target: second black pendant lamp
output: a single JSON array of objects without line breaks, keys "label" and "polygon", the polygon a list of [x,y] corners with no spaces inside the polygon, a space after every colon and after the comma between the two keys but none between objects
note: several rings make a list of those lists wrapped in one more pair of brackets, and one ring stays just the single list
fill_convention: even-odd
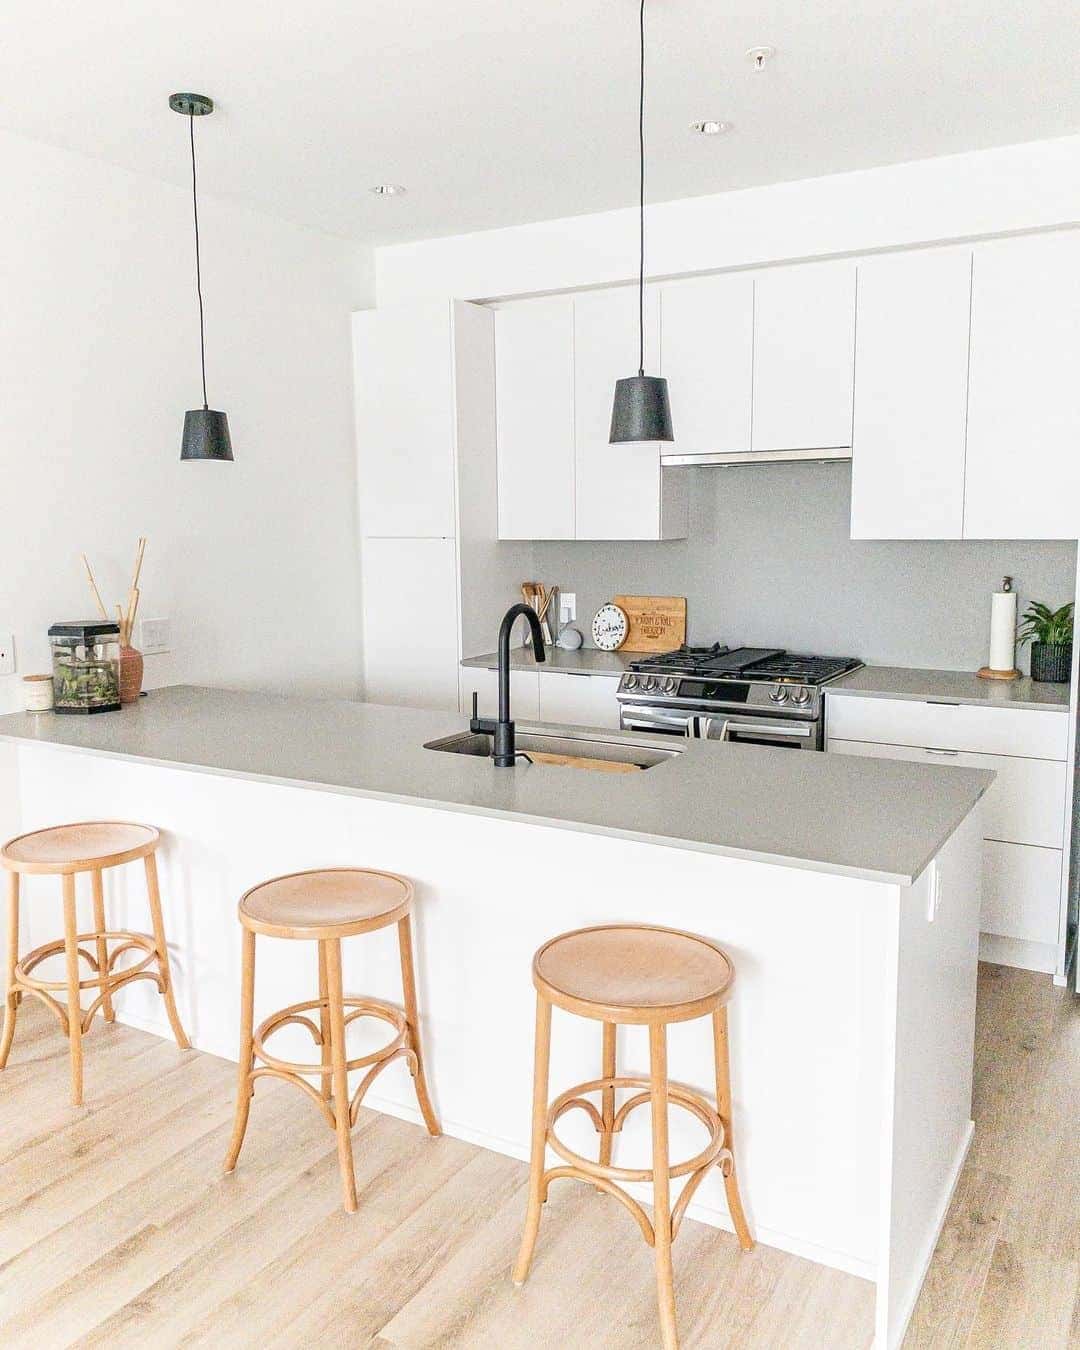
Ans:
[{"label": "second black pendant lamp", "polygon": [[644,375],[645,342],[644,331],[644,275],[645,144],[644,127],[645,101],[645,0],[640,0],[639,168],[639,366],[637,375],[616,381],[609,443],[670,442],[674,440],[667,381],[664,377]]},{"label": "second black pendant lamp", "polygon": [[175,93],[169,99],[170,109],[189,118],[195,246],[196,280],[198,301],[203,408],[186,411],[180,457],[182,461],[233,461],[233,456],[227,416],[223,411],[209,409],[206,390],[205,338],[202,292],[194,128],[194,117],[211,114],[214,108],[213,101],[205,95],[189,93]]}]

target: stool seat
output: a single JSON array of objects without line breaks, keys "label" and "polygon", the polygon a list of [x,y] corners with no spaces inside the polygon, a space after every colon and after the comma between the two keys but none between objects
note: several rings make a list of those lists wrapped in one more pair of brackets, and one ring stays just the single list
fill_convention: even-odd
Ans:
[{"label": "stool seat", "polygon": [[115,820],[73,823],[34,831],[9,840],[0,850],[0,860],[8,870],[24,874],[45,874],[62,875],[119,865],[151,855],[159,843],[159,832],[151,826]]},{"label": "stool seat", "polygon": [[558,1007],[587,1017],[624,1024],[670,1023],[697,1018],[715,1010],[729,997],[734,978],[734,967],[722,949],[704,937],[682,931],[642,925],[605,925],[573,931],[553,938],[536,952],[532,968],[535,988]]},{"label": "stool seat", "polygon": [[326,940],[357,935],[395,923],[409,912],[414,891],[410,881],[394,874],[368,869],[342,868],[310,870],[278,877],[248,890],[239,902],[239,922],[251,931],[271,936]]}]

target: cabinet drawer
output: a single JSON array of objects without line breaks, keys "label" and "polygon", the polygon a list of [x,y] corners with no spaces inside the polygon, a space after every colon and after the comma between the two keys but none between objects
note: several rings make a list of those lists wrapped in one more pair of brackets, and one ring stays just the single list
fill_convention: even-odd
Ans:
[{"label": "cabinet drawer", "polygon": [[827,731],[829,738],[1018,756],[1036,759],[1065,760],[1067,754],[1068,720],[1066,714],[1047,711],[835,695],[827,697]]},{"label": "cabinet drawer", "polygon": [[1053,945],[1057,943],[1060,895],[1061,850],[987,841],[984,846],[983,892],[980,925],[981,931],[1006,937]]},{"label": "cabinet drawer", "polygon": [[[478,713],[481,717],[494,718],[498,712],[498,671],[472,667],[462,667],[460,675],[460,710],[463,715],[470,715],[472,695],[475,691],[478,697]],[[511,714],[515,721],[520,722],[539,720],[539,677],[535,672],[527,671],[510,671]]]},{"label": "cabinet drawer", "polygon": [[925,748],[840,740],[830,736],[828,748],[832,752],[992,770],[998,775],[985,797],[984,830],[986,839],[1058,849],[1063,847],[1066,767],[1065,762],[963,752],[947,752]]}]

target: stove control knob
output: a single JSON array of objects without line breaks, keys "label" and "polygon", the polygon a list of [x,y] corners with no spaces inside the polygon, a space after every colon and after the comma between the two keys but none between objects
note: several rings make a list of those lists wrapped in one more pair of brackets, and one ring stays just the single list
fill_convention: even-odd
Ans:
[{"label": "stove control knob", "polygon": [[644,679],[642,687],[647,692],[653,692],[656,688],[656,681],[653,676],[648,676]]},{"label": "stove control knob", "polygon": [[809,703],[811,695],[809,687],[799,687],[794,692],[794,701],[798,706],[803,706]]},{"label": "stove control knob", "polygon": [[777,685],[771,692],[769,698],[776,703],[783,703],[787,701],[788,697],[788,691],[786,687],[782,685]]},{"label": "stove control knob", "polygon": [[629,691],[636,689],[638,685],[638,681],[637,676],[633,674],[629,674],[624,678],[623,687]]},{"label": "stove control knob", "polygon": [[666,677],[663,682],[663,692],[667,694],[674,694],[678,685],[673,677]]}]

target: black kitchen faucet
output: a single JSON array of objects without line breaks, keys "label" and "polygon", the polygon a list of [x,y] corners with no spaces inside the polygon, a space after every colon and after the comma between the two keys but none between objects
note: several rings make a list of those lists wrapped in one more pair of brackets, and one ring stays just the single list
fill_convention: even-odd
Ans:
[{"label": "black kitchen faucet", "polygon": [[524,603],[516,603],[505,613],[500,626],[498,641],[498,720],[482,719],[478,716],[478,695],[473,692],[472,715],[469,729],[475,734],[492,734],[494,743],[494,762],[496,767],[513,767],[516,761],[515,740],[515,727],[510,715],[510,642],[511,630],[518,617],[525,617],[531,629],[535,660],[540,663],[546,661],[546,650],[538,616],[532,607]]}]

